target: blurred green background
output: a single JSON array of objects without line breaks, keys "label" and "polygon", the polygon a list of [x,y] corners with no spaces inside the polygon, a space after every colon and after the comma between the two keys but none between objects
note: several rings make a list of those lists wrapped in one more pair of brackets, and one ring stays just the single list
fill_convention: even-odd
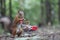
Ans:
[{"label": "blurred green background", "polygon": [[[17,13],[19,9],[23,9],[25,13],[25,19],[30,19],[28,20],[32,23],[30,24],[36,25],[36,22],[37,24],[40,20],[41,22],[40,18],[41,14],[40,16],[41,13],[40,8],[41,10],[40,5],[40,0],[11,0],[12,6],[12,17],[14,18]],[[6,10],[6,15],[8,15],[9,11],[9,2],[10,1],[6,0],[6,8],[7,12]]]},{"label": "blurred green background", "polygon": [[[53,24],[57,25],[56,24],[59,24],[60,23],[60,20],[59,20],[60,19],[59,13],[60,14],[59,12],[60,10],[59,9],[60,9],[60,7],[59,7],[60,5],[59,4],[60,2],[59,0],[5,0],[5,1],[3,0],[2,3],[5,3],[5,10],[6,10],[6,13],[5,14],[6,16],[9,16],[11,14],[11,16],[14,19],[15,16],[17,13],[19,9],[23,9],[25,14],[25,19],[29,19],[30,22],[32,25],[37,25],[39,22],[42,22],[43,23],[46,24],[46,20],[48,20],[48,18],[47,17],[49,16],[50,19],[50,18]],[[11,9],[11,11],[9,11]],[[12,6],[10,7],[10,6]],[[9,13],[11,13],[9,14]],[[2,4],[3,5],[3,4]],[[51,14],[51,15],[50,14]],[[48,15],[48,16],[47,15]],[[50,15],[50,16],[49,15]]]}]

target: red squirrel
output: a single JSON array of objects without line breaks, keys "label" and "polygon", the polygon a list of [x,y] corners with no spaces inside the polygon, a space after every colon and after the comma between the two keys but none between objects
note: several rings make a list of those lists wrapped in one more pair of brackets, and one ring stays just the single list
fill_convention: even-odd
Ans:
[{"label": "red squirrel", "polygon": [[23,30],[21,29],[23,28],[20,28],[20,32],[16,33],[17,28],[17,24],[19,23],[22,24],[24,20],[24,12],[21,10],[19,10],[18,13],[14,19],[13,24],[11,30],[12,28],[12,35],[15,37],[16,34],[19,36],[21,35]]}]

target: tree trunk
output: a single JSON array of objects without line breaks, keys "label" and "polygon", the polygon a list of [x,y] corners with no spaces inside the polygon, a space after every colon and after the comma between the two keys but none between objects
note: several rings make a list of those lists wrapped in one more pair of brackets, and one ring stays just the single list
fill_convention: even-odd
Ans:
[{"label": "tree trunk", "polygon": [[60,25],[60,0],[59,0],[58,5],[59,3],[58,7],[59,7],[58,11],[58,15],[59,23]]},{"label": "tree trunk", "polygon": [[0,18],[1,16],[1,0],[0,1]]},{"label": "tree trunk", "polygon": [[6,11],[5,10],[5,6],[6,8],[5,4],[5,0],[1,0],[1,15],[4,16],[5,16]]},{"label": "tree trunk", "polygon": [[43,5],[43,0],[41,0],[41,21],[43,21],[43,16],[44,12]]},{"label": "tree trunk", "polygon": [[47,25],[49,23],[51,23],[51,5],[49,0],[46,0],[46,21]]},{"label": "tree trunk", "polygon": [[12,22],[12,4],[11,0],[9,0],[9,16]]}]

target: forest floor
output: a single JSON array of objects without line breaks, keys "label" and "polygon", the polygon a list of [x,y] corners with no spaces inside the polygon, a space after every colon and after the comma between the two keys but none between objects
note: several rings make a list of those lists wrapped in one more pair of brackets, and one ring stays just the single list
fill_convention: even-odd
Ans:
[{"label": "forest floor", "polygon": [[39,33],[36,33],[40,36],[36,37],[38,36],[30,37],[26,37],[16,38],[4,37],[0,37],[0,40],[20,40],[18,39],[23,40],[27,40],[25,39],[29,40],[27,39],[34,40],[60,40],[60,28],[58,24],[56,28],[56,26],[45,26],[41,27],[38,29]]}]

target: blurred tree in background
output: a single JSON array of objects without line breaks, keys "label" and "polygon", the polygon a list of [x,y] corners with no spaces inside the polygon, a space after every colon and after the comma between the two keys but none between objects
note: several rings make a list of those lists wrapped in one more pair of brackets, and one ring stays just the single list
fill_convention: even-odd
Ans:
[{"label": "blurred tree in background", "polygon": [[[25,13],[25,17],[26,19],[29,19],[32,25],[37,25],[40,22],[44,23],[44,24],[47,24],[48,22],[51,22],[52,24],[59,24],[60,23],[60,0],[3,0],[0,8],[1,10],[2,5],[4,5],[3,7],[6,7],[4,8],[4,13],[0,13],[6,15],[6,16],[10,16],[11,18],[13,18],[13,20],[19,9],[23,9]],[[0,3],[1,3],[1,0]],[[4,4],[4,3],[6,3]],[[6,5],[5,5],[6,4]],[[3,9],[2,10],[3,10]],[[1,12],[2,12],[2,11]]]}]

